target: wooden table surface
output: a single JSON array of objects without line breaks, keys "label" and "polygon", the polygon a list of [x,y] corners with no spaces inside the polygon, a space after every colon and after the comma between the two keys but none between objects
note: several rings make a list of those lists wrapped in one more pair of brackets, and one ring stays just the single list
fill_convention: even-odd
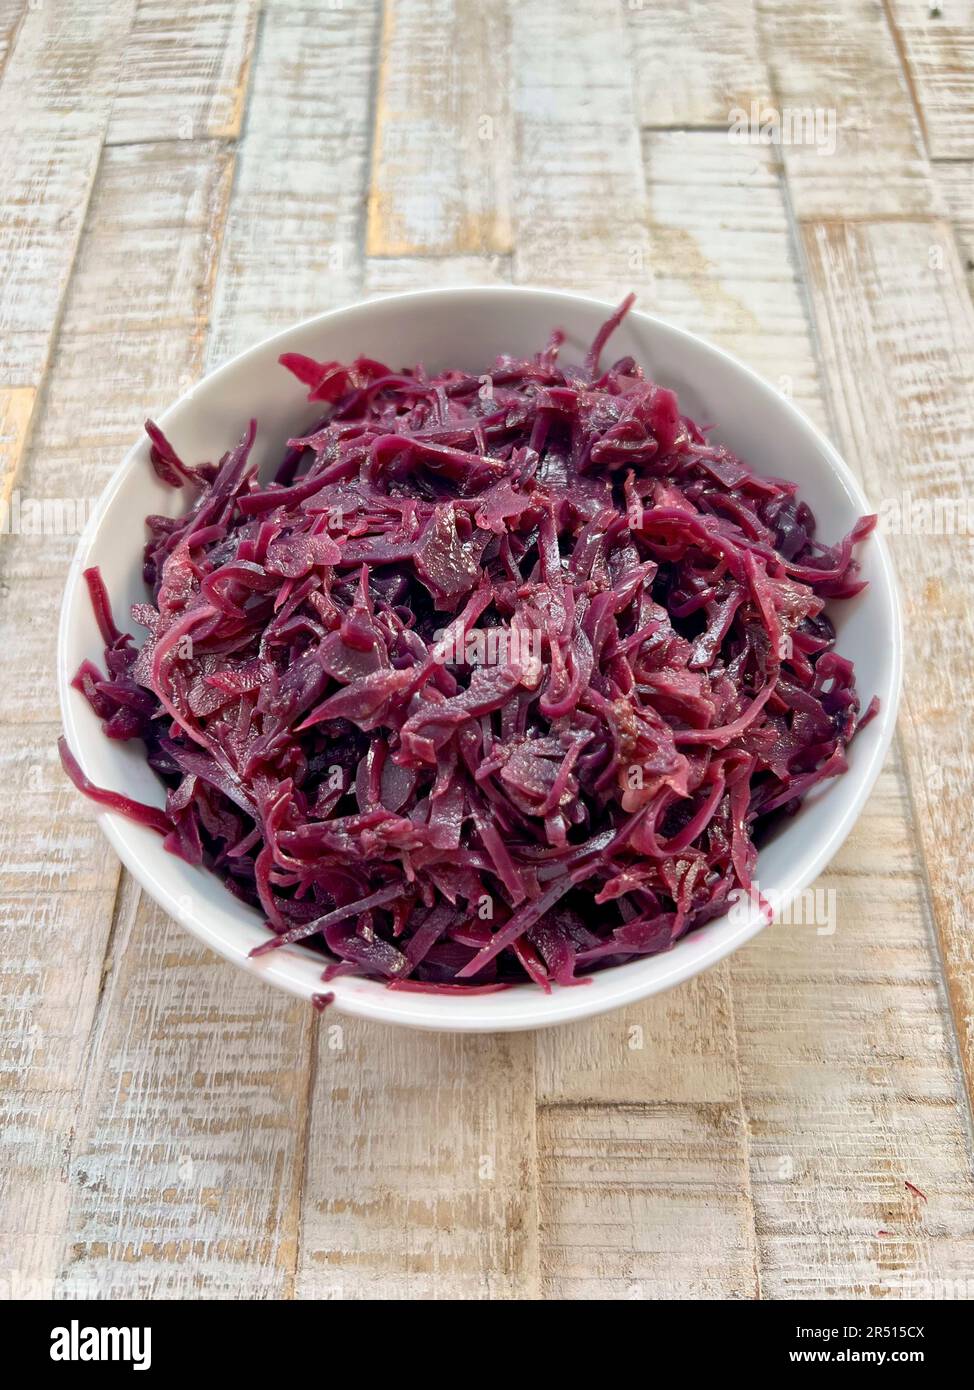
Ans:
[{"label": "wooden table surface", "polygon": [[[229,0],[0,0],[0,460],[7,533],[0,536],[2,732],[0,1074],[0,1295],[331,1298],[972,1297],[974,1289],[971,1097],[974,1080],[974,756],[974,468],[974,8],[968,0],[752,0]],[[76,537],[31,533],[25,503],[96,497],[141,426],[211,365],[299,317],[391,288],[509,280],[617,296],[634,287],[643,305],[724,345],[792,396],[839,444],[876,503],[949,499],[968,512],[967,534],[932,534],[921,518],[890,539],[906,592],[908,673],[897,741],[865,814],[819,886],[836,891],[836,933],[777,926],[713,970],[672,993],[576,1028],[498,1038],[419,1035],[316,1013],[218,961],[154,907],[119,865],[57,763],[54,649],[62,584]],[[734,108],[812,113],[803,143],[734,141]]]}]

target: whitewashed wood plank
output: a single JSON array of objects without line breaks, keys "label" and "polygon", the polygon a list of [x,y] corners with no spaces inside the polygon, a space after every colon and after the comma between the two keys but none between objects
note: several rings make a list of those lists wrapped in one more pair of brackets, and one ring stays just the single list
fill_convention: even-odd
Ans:
[{"label": "whitewashed wood plank", "polygon": [[631,63],[641,123],[646,128],[717,126],[726,130],[736,108],[750,109],[752,101],[767,105],[770,95],[767,70],[761,50],[755,0],[715,4],[700,0],[628,0],[623,6],[632,37]]},{"label": "whitewashed wood plank", "polygon": [[15,42],[20,26],[28,7],[28,0],[3,0],[0,4],[0,77],[3,72],[9,53]]},{"label": "whitewashed wood plank", "polygon": [[405,1033],[326,1014],[322,1021],[306,1173],[297,1297],[309,1299],[486,1299],[535,1298],[538,1291],[538,1224],[533,1073],[534,1038],[530,1035],[484,1036]]},{"label": "whitewashed wood plank", "polygon": [[539,0],[535,4],[514,6],[511,24],[512,101],[516,123],[512,199],[515,240],[513,271],[515,281],[553,285],[613,296],[646,286],[651,276],[638,122],[631,82],[622,79],[629,42],[623,11],[613,0],[571,0],[567,3]]},{"label": "whitewashed wood plank", "polygon": [[[741,1106],[732,1002],[727,967],[722,965],[673,990],[598,1018],[539,1033],[537,1041],[537,1094],[540,1105],[596,1107],[601,1104],[708,1105]],[[559,1122],[563,1133],[567,1129],[568,1115]]]},{"label": "whitewashed wood plank", "polygon": [[[37,394],[33,387],[0,388],[0,508],[9,507],[14,489],[29,431]],[[0,546],[4,543],[15,522],[9,510],[0,512]]]},{"label": "whitewashed wood plank", "polygon": [[[85,831],[70,836],[70,850],[59,842],[56,851],[66,870],[36,871],[26,892],[5,894],[0,909],[0,938],[3,948],[2,997],[0,1004],[0,1149],[4,1158],[0,1178],[0,1280],[11,1298],[52,1297],[59,1258],[68,1194],[65,1170],[84,1059],[85,1025],[96,1010],[101,981],[101,964],[112,920],[115,887],[103,882],[70,892],[64,882],[92,876],[84,871],[104,853],[93,824],[85,842]],[[47,811],[54,824],[66,824],[65,793],[53,766],[44,770],[54,773],[55,790],[30,788],[38,816]],[[22,862],[36,856],[46,832],[31,815],[28,824],[4,836]],[[40,758],[56,760],[53,729],[48,747],[28,769],[42,766]]]},{"label": "whitewashed wood plank", "polygon": [[[309,1124],[295,1287],[300,1296],[403,1296],[403,1291],[507,1297],[532,1294],[538,1283],[532,1040],[445,1039],[371,1028],[326,1015],[319,1033],[316,1089]],[[368,176],[367,121],[379,18],[374,7],[359,4],[331,13],[273,4],[265,17],[227,233],[210,354],[213,361],[276,327],[356,295],[363,283],[361,210]],[[368,273],[371,292],[429,282],[430,271],[460,280],[472,269],[471,258],[452,258],[414,271],[407,262],[371,260]],[[348,1041],[341,1053],[331,1047],[336,1027]],[[430,1120],[431,1105],[442,1118],[440,1126]],[[308,1048],[294,1054],[310,1064]]]},{"label": "whitewashed wood plank", "polygon": [[[103,843],[91,818],[70,819],[69,814],[76,801],[62,777],[56,747],[58,725],[32,726],[6,722],[0,756],[5,785],[16,800],[19,814],[0,823],[0,854],[4,868],[4,900],[39,901],[44,894],[54,899],[58,894],[76,896],[77,901],[103,886],[102,856],[93,851]],[[33,951],[44,942],[42,935],[36,934],[26,948]],[[63,996],[50,1002],[61,1009],[69,1002]]]},{"label": "whitewashed wood plank", "polygon": [[[116,927],[117,947],[106,966],[104,990],[86,1061],[86,1086],[58,1188],[60,1244],[57,1248],[58,1291],[125,1295],[279,1297],[290,1291],[296,1251],[302,1110],[309,1075],[311,1010],[238,975],[130,891]],[[200,369],[211,294],[230,188],[231,156],[223,145],[158,144],[108,150],[67,303],[58,352],[65,355],[65,373],[55,372],[39,437],[52,479],[66,476],[83,448],[89,475],[116,459],[154,401],[165,404]],[[133,308],[109,282],[116,266],[126,264],[145,291]],[[154,189],[137,212],[131,205],[132,186]],[[79,409],[79,394],[98,382],[87,409]],[[128,387],[115,390],[120,372]]]},{"label": "whitewashed wood plank", "polygon": [[777,151],[766,147],[731,144],[723,132],[646,132],[643,139],[650,243],[649,262],[653,270],[652,307],[663,316],[709,338],[736,355],[794,401],[821,426],[827,419]]},{"label": "whitewashed wood plank", "polygon": [[[207,360],[218,360],[277,327],[353,296],[361,282],[361,236],[368,165],[368,115],[379,19],[376,7],[362,2],[331,11],[272,2],[265,13],[251,80],[249,115],[242,139],[218,282]],[[287,1154],[285,1179],[293,1182],[294,1241],[288,1255],[289,1291],[304,1285],[314,1272],[304,1231],[318,1195],[310,1190],[318,1176],[304,1158],[304,1149],[348,1119],[339,1117],[340,1101],[315,1097],[315,1111]],[[306,1091],[312,1075],[316,1033],[292,1041],[293,1068],[302,1072]],[[377,1144],[371,1178],[379,1182],[390,1152]],[[320,1181],[332,1181],[332,1173],[324,1172]]]},{"label": "whitewashed wood plank", "polygon": [[[617,298],[635,288],[644,307],[656,308],[652,234],[633,86],[622,78],[630,37],[623,8],[610,3],[518,6],[513,15],[512,62],[518,137],[514,164],[515,280],[566,286]],[[540,1141],[543,1182],[542,1278],[546,1291],[572,1289],[571,1297],[619,1296],[618,1238],[607,1234],[615,1226],[625,1233],[643,1217],[648,1198],[633,1191],[625,1143],[608,1142],[604,1165],[589,1200],[601,1209],[601,1230],[611,1254],[576,1224],[576,1152],[588,1153],[590,1126],[611,1136],[619,1116],[598,1107],[617,1101],[726,1101],[727,1123],[718,1160],[712,1148],[705,1161],[723,1162],[732,1150],[735,1193],[728,1206],[727,1251],[753,1251],[744,1133],[723,972],[717,971],[689,990],[627,1010],[620,1017],[538,1035],[538,1096],[546,1107]],[[649,1144],[667,1145],[669,1132],[696,1129],[701,1149],[712,1125],[693,1103],[686,1108],[636,1111],[626,1123]],[[714,1261],[711,1287],[732,1296],[743,1288],[754,1258],[731,1253]],[[686,1212],[698,1209],[701,1223],[714,1194],[708,1182],[689,1180],[680,1204]],[[681,1286],[695,1260],[666,1284],[663,1258],[655,1265],[648,1259],[641,1267],[652,1291]],[[682,1035],[697,1039],[685,1068],[660,1060]],[[675,1229],[658,1237],[675,1247],[680,1239]],[[707,1027],[718,1028],[716,1040],[703,1038]]]},{"label": "whitewashed wood plank", "polygon": [[862,217],[896,214],[927,214],[938,209],[938,200],[911,94],[883,6],[875,0],[814,0],[796,9],[788,0],[756,0],[760,20],[762,45],[770,70],[775,107],[780,117],[809,114],[815,124],[805,127],[819,138],[781,145],[794,207],[798,217]]},{"label": "whitewashed wood plank", "polygon": [[173,5],[170,0],[140,0],[127,44],[107,137],[108,144],[166,140],[236,139],[240,134],[248,74],[256,33],[260,0],[196,0],[190,5]]},{"label": "whitewashed wood plank", "polygon": [[934,163],[933,168],[947,208],[947,213],[957,237],[961,261],[969,286],[974,292],[974,161]]},{"label": "whitewashed wood plank", "polygon": [[[974,1273],[974,1204],[968,1114],[938,958],[933,943],[905,785],[896,765],[887,769],[854,832],[816,888],[834,894],[834,934],[805,925],[772,926],[731,959],[738,1047],[749,1134],[763,1296],[771,1298],[969,1297]],[[918,1199],[908,1182],[927,1195]]]},{"label": "whitewashed wood plank", "polygon": [[366,243],[369,256],[504,254],[511,252],[510,187],[511,116],[508,103],[509,16],[507,0],[484,6],[476,0],[385,0]]},{"label": "whitewashed wood plank", "polygon": [[[18,791],[18,815],[4,820],[0,834],[4,879],[3,1012],[0,1047],[6,1121],[0,1128],[0,1210],[4,1280],[24,1280],[38,1295],[54,1289],[71,1220],[70,1148],[82,1113],[81,1078],[102,1076],[103,1059],[88,1045],[102,987],[105,950],[114,917],[135,916],[138,894],[126,883],[118,900],[119,868],[84,804],[59,771],[55,746],[58,718],[53,678],[57,622],[66,564],[78,538],[20,533],[3,537],[1,548],[0,640],[17,667],[17,680],[5,683],[2,709],[7,786]],[[199,288],[210,283],[228,189],[229,157],[223,146],[160,146],[106,152],[91,202],[45,390],[17,484],[25,499],[89,498],[97,493],[139,429],[147,411],[162,407],[201,360]],[[103,294],[121,304],[120,268],[131,267],[130,297],[142,286],[156,312],[167,306],[169,328],[135,316],[111,329],[101,318]],[[150,277],[138,253],[151,240],[157,262]],[[175,290],[166,298],[158,287],[172,284],[186,297],[180,314]],[[77,1288],[99,1293],[83,1270]],[[157,235],[165,218],[171,219],[169,239]]]},{"label": "whitewashed wood plank", "polygon": [[916,97],[930,155],[933,159],[971,158],[974,154],[974,4],[969,0],[944,0],[944,4],[935,4],[928,0],[888,0],[890,13]]},{"label": "whitewashed wood plank", "polygon": [[462,255],[432,259],[421,257],[373,257],[366,260],[363,293],[368,296],[437,287],[498,284],[508,283],[511,276],[510,257]]},{"label": "whitewashed wood plank", "polygon": [[974,1096],[974,951],[969,926],[974,905],[974,877],[968,849],[974,838],[970,788],[974,771],[974,746],[967,712],[974,699],[974,616],[967,598],[974,585],[974,557],[969,532],[934,535],[911,515],[910,499],[951,499],[963,516],[972,513],[970,459],[974,438],[974,308],[968,296],[950,228],[940,223],[898,223],[855,226],[815,225],[805,228],[804,241],[824,366],[834,394],[841,436],[881,513],[896,505],[906,512],[905,534],[890,534],[890,546],[903,581],[906,633],[904,749],[915,818],[969,1093]]},{"label": "whitewashed wood plank", "polygon": [[[558,6],[557,19],[543,7],[519,8],[514,21],[515,98],[520,134],[514,205],[518,220],[514,267],[517,279],[559,283],[616,297],[635,287],[645,307],[657,308],[653,244],[638,134],[638,117],[628,87],[619,81],[618,54],[628,46],[623,13],[617,6]],[[601,1020],[576,1030],[556,1030],[539,1037],[539,1095],[543,1101],[661,1100],[682,1098],[736,1102],[740,1114],[732,1036],[727,1032],[726,985],[717,971],[690,990],[625,1011],[623,1031],[618,1020]],[[722,1019],[725,1026],[713,1048],[721,1052],[722,1064],[711,1071],[705,1056],[681,1069],[662,1062],[658,1086],[652,1069],[680,1033],[700,1038],[706,1027]],[[740,1245],[747,1246],[750,1227],[743,1147],[738,1154]],[[601,1277],[598,1250],[580,1247],[572,1251],[582,1278],[597,1283]],[[563,1254],[550,1247],[546,1228],[542,1250],[546,1280],[557,1278]],[[626,1180],[622,1176],[603,1190],[609,1209],[625,1205]],[[561,1134],[570,1134],[574,1109],[557,1110]],[[558,1164],[544,1181],[559,1185]],[[738,1123],[736,1137],[743,1144],[743,1127]],[[583,113],[577,93],[585,89]]]},{"label": "whitewashed wood plank", "polygon": [[[312,1200],[304,1220],[299,1297],[366,1297],[373,1289],[384,1297],[534,1298],[538,1296],[538,1231],[533,1070],[534,1038],[425,1038],[396,1066],[402,1040],[377,1027],[327,1018],[323,1021],[317,1087],[329,1087],[328,1124],[314,1123],[308,1158],[309,1171],[334,1174],[328,1181],[315,1180]],[[503,283],[511,274],[507,257],[469,255],[435,259],[371,257],[365,267],[366,295],[440,285]],[[360,1186],[361,1105],[372,1095],[374,1058],[380,1059],[377,1093],[400,1140],[386,1170],[369,1166],[367,1191]],[[438,1077],[432,1116],[427,1077]],[[371,1109],[377,1129],[383,1129],[383,1118]],[[389,1080],[401,1071],[398,1088]]]},{"label": "whitewashed wood plank", "polygon": [[[951,1051],[951,1026],[929,937],[919,864],[911,850],[911,811],[896,772],[886,774],[853,839],[816,886],[822,894],[836,893],[838,928],[835,937],[819,937],[814,927],[771,928],[729,963],[736,1054],[749,1137],[750,1167],[763,1294],[774,1297],[867,1292],[895,1275],[897,1254],[913,1249],[908,1268],[917,1293],[924,1268],[942,1279],[964,1274],[970,1258],[965,1235],[972,1204],[963,1097]],[[776,360],[794,380],[798,402],[817,419],[828,421],[821,371],[788,231],[786,194],[776,183],[774,153],[761,151],[748,171],[751,147],[740,147],[724,164],[724,137],[714,132],[680,136],[649,133],[644,139],[656,292],[661,311],[680,318],[738,354],[777,383]],[[903,1184],[910,1179],[926,1190],[936,1190],[940,1227],[924,1228],[924,1216]],[[626,1059],[620,1084],[631,1097],[640,1064],[651,1073],[655,1052]],[[702,216],[702,193],[709,180],[718,186],[718,216]],[[868,394],[874,373],[861,368],[862,391]],[[854,280],[850,275],[845,293],[855,316]],[[883,1040],[883,1070],[877,1071],[877,1037]],[[690,1071],[699,1069],[692,1041]]]},{"label": "whitewashed wood plank", "polygon": [[97,0],[66,0],[29,7],[0,82],[0,368],[6,385],[38,386],[43,375],[95,173],[116,83],[120,50],[132,18],[135,0],[119,0],[108,7]]},{"label": "whitewashed wood plank", "polygon": [[[165,332],[178,329],[187,339],[187,359],[198,366],[207,329],[220,238],[233,174],[233,151],[214,142],[200,142],[188,151],[176,142],[163,142],[153,147],[145,144],[105,150],[88,222],[92,234],[83,238],[66,299],[62,338],[69,335]],[[118,274],[122,256],[126,274]]]},{"label": "whitewashed wood plank", "polygon": [[0,1285],[12,1297],[47,1297],[53,1288],[55,1246],[64,1210],[64,1162],[83,1058],[86,1021],[92,1017],[100,987],[102,958],[112,918],[115,883],[105,872],[105,856],[100,833],[91,818],[78,814],[73,791],[64,783],[56,750],[57,728],[5,725],[0,748],[0,767],[9,802],[17,805],[17,815],[0,820],[0,861],[4,864],[0,917]]},{"label": "whitewashed wood plank", "polygon": [[60,720],[54,679],[57,623],[64,583],[63,574],[34,581],[29,586],[9,577],[14,557],[24,554],[28,547],[37,547],[32,558],[39,555],[42,566],[47,538],[17,535],[5,538],[0,553],[4,588],[0,596],[0,641],[5,651],[15,654],[18,667],[18,680],[7,683],[0,712],[0,724],[49,726]]},{"label": "whitewashed wood plank", "polygon": [[119,921],[87,1067],[82,1102],[67,1167],[68,1207],[57,1291],[67,1296],[93,1286],[103,1298],[159,1297],[262,1298],[287,1295],[296,1242],[295,1152],[303,1133],[312,1014],[310,1006],[272,991],[202,948],[147,900],[136,896]]},{"label": "whitewashed wood plank", "polygon": [[380,15],[374,0],[346,0],[339,9],[304,7],[271,0],[264,13],[258,56],[254,63],[246,129],[239,146],[238,165],[206,357],[211,366],[277,328],[356,297],[360,287],[364,202],[368,176],[370,95]]},{"label": "whitewashed wood plank", "polygon": [[[213,280],[232,173],[232,152],[215,142],[197,149],[166,143],[105,150],[65,304],[44,401],[15,484],[24,513],[28,505],[62,502],[63,534],[24,534],[0,537],[0,567],[8,581],[32,580],[32,603],[4,606],[0,622],[17,630],[27,663],[38,679],[37,689],[10,690],[7,714],[28,719],[57,718],[50,679],[63,574],[76,545],[79,525],[124,454],[139,435],[146,415],[158,413],[199,375]],[[119,265],[127,266],[130,276],[119,276]],[[46,703],[37,696],[44,690],[51,695]]]},{"label": "whitewashed wood plank", "polygon": [[539,1109],[538,1121],[541,1158],[541,1214],[545,1261],[544,1297],[571,1300],[755,1298],[759,1290],[743,1156],[747,1148],[739,1106],[666,1104],[633,1106],[556,1106]]}]

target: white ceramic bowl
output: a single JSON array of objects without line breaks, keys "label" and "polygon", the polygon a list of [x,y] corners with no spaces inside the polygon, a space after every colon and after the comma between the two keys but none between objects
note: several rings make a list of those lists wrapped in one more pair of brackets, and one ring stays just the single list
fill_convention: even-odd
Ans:
[{"label": "white ceramic bowl", "polygon": [[[279,459],[283,441],[316,416],[301,387],[276,361],[283,350],[346,360],[362,352],[397,365],[421,362],[433,370],[454,366],[481,372],[499,352],[529,353],[543,346],[553,326],[566,330],[565,356],[579,359],[612,306],[590,298],[555,291],[493,287],[423,291],[390,296],[321,315],[262,342],[202,380],[160,418],[179,453],[191,460],[217,457],[238,438],[248,417],[258,418],[257,461]],[[215,877],[164,852],[159,836],[110,812],[97,816],[118,856],[158,903],[207,945],[249,972],[305,998],[329,988],[341,1012],[405,1025],[444,1030],[486,1031],[534,1028],[597,1014],[679,984],[727,955],[763,927],[757,910],[739,921],[725,917],[686,937],[669,952],[597,973],[590,983],[545,993],[532,985],[471,997],[390,991],[377,982],[345,977],[323,986],[321,958],[300,947],[284,948],[251,961],[247,952],[267,937],[258,914],[236,901]],[[631,353],[659,382],[677,390],[683,409],[699,421],[716,422],[715,434],[759,470],[796,479],[816,514],[823,538],[837,540],[869,506],[856,480],[830,444],[790,402],[737,361],[693,335],[644,313],[632,312],[610,342],[607,360]],[[85,773],[96,783],[162,806],[163,788],[143,760],[141,746],[108,741],[88,704],[68,683],[84,657],[101,660],[101,646],[81,572],[98,564],[122,627],[131,603],[146,599],[140,571],[145,515],[176,512],[186,497],[154,479],[144,435],[123,460],[94,511],[68,574],[59,632],[58,679],[66,736]],[[847,774],[820,787],[761,851],[757,875],[763,892],[783,908],[823,870],[849,832],[878,775],[893,731],[901,676],[900,616],[892,569],[883,537],[873,534],[860,553],[869,588],[853,601],[833,605],[840,652],[855,661],[863,702],[878,694],[882,713],[854,740]]]}]

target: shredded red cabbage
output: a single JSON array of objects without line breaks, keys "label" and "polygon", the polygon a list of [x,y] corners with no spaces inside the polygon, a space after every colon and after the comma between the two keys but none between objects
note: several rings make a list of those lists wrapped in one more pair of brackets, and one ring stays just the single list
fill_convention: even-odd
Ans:
[{"label": "shredded red cabbage", "polygon": [[181,517],[149,516],[143,570],[152,598],[131,611],[147,635],[140,645],[117,629],[97,570],[86,575],[105,648],[105,673],[86,661],[74,679],[113,739],[143,739],[149,763],[167,787],[165,812],[91,786],[63,745],[66,771],[88,796],[164,834],[167,849],[218,874],[230,892],[261,910],[271,932],[257,953],[301,941],[328,959],[322,978],[363,974],[405,989],[480,992],[519,982],[573,984],[586,972],[661,951],[724,911],[732,889],[750,891],[761,831],[822,781],[842,772],[860,708],[851,664],[838,655],[824,604],[859,592],[854,546],[874,527],[868,516],[833,548],[814,539],[815,519],[792,482],[758,475],[681,413],[674,393],[646,379],[631,357],[600,369],[603,345],[630,306],[631,296],[600,332],[582,367],[559,363],[560,333],[530,361],[502,356],[483,375],[390,368],[366,357],[347,365],[286,353],[281,360],[325,407],[319,422],[289,444],[273,482],[261,484],[250,458],[256,425],[217,464],[187,465],[150,421],[151,463],[162,480],[197,494]]}]

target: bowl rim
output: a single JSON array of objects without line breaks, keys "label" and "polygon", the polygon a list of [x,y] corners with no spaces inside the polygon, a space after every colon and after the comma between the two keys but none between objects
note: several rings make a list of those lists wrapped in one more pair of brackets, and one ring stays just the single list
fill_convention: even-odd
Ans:
[{"label": "bowl rim", "polygon": [[[321,958],[300,947],[284,948],[253,960],[248,953],[256,939],[241,922],[241,943],[230,942],[191,906],[145,863],[141,852],[155,833],[101,807],[93,815],[121,861],[146,891],[173,918],[218,954],[251,974],[308,1001],[314,993],[334,992],[336,1013],[427,1030],[484,1033],[529,1030],[596,1016],[671,988],[704,971],[741,947],[767,925],[766,915],[756,908],[732,931],[707,941],[707,932],[723,918],[690,935],[698,947],[691,959],[664,953],[597,973],[598,994],[584,986],[552,987],[551,994],[527,983],[499,993],[437,994],[389,989],[381,983],[347,975],[325,985],[320,980]],[[879,727],[851,799],[797,876],[793,876],[777,900],[782,911],[819,876],[852,829],[875,785],[893,737],[903,682],[903,615],[899,589],[886,539],[877,527],[869,539],[874,548],[872,584],[882,586],[892,619],[888,689],[880,691]],[[195,381],[157,416],[159,424],[191,404],[198,393],[231,376],[249,358],[283,344],[301,332],[387,304],[419,307],[440,300],[512,297],[552,305],[574,303],[609,315],[617,305],[596,295],[536,286],[475,284],[403,291],[356,300],[285,326],[259,339]],[[65,578],[58,629],[56,665],[60,708],[66,740],[85,771],[85,749],[91,734],[78,719],[84,701],[70,683],[74,673],[68,664],[69,626],[76,593],[102,525],[146,443],[142,435],[129,448],[100,493],[77,544]],[[698,334],[653,313],[633,307],[628,316],[684,340],[692,349],[718,358],[744,377],[750,390],[782,405],[818,450],[862,514],[870,511],[862,486],[831,441],[797,405],[737,357]],[[308,962],[316,962],[317,986],[312,986]]]}]

